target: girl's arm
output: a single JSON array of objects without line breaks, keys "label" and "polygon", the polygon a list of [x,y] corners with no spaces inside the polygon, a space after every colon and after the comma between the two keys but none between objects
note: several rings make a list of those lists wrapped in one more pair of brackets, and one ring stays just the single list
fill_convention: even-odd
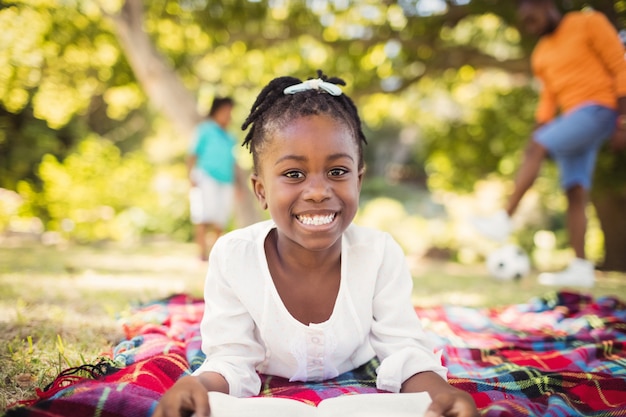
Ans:
[{"label": "girl's arm", "polygon": [[372,302],[373,319],[370,330],[370,342],[381,363],[377,371],[377,388],[394,392],[400,391],[403,382],[415,374],[427,371],[435,372],[445,379],[448,370],[441,364],[440,354],[434,353],[435,343],[422,327],[412,302],[412,289],[413,283],[403,250],[387,233],[382,247],[375,249],[384,256],[377,273],[375,293]]},{"label": "girl's arm", "polygon": [[457,389],[449,384],[436,373],[427,371],[415,374],[402,384],[401,392],[428,392],[433,402],[429,407],[424,417],[446,416],[451,417],[478,417],[478,412],[474,400],[467,392]]},{"label": "girl's arm", "polygon": [[198,417],[208,417],[210,413],[207,391],[217,391],[229,394],[228,382],[219,374],[214,372],[206,372],[196,376],[186,376],[179,379],[163,396],[156,407],[153,417],[179,417],[188,415],[193,412]]},{"label": "girl's arm", "polygon": [[440,355],[433,353],[434,343],[422,327],[413,306],[411,298],[412,290],[412,278],[402,249],[389,235],[385,242],[383,262],[379,270],[373,304],[373,319],[370,340],[381,362],[378,372],[377,387],[391,391],[410,392],[428,392],[433,401],[425,417],[443,416],[456,417],[474,417],[479,415],[471,395],[451,386],[445,379],[448,370],[441,365]]},{"label": "girl's arm", "polygon": [[204,387],[206,392],[211,391],[218,391],[227,394],[229,393],[229,387],[228,383],[224,377],[220,374],[215,372],[206,372],[196,376]]},{"label": "girl's arm", "polygon": [[238,291],[233,287],[244,285],[248,282],[238,266],[248,264],[250,254],[240,248],[233,250],[229,241],[222,236],[211,250],[204,292],[205,308],[200,327],[202,342],[202,350],[207,357],[202,365],[194,371],[194,375],[203,375],[207,372],[219,374],[227,383],[229,394],[238,397],[245,397],[259,394],[261,383],[255,367],[265,359],[265,350],[255,335],[256,326],[248,308],[241,300]]},{"label": "girl's arm", "polygon": [[239,265],[244,263],[238,258],[247,255],[242,252],[233,254],[227,242],[220,238],[211,252],[205,287],[205,308],[201,325],[202,349],[206,356],[205,362],[189,376],[182,377],[164,394],[155,410],[154,417],[176,417],[187,416],[194,412],[198,417],[209,416],[208,391],[218,391],[237,396],[248,396],[258,394],[260,387],[260,379],[254,367],[264,359],[264,350],[254,335],[254,322],[248,311],[237,296],[237,292],[231,287],[229,279],[233,272],[228,270],[228,265]]}]

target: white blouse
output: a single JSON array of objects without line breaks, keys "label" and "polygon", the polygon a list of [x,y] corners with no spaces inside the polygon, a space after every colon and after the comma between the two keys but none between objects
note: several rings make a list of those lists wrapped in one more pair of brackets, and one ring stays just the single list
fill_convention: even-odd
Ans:
[{"label": "white blouse", "polygon": [[377,372],[377,388],[397,393],[406,379],[419,372],[433,371],[446,379],[447,369],[441,365],[440,354],[433,353],[433,345],[422,328],[411,301],[412,279],[402,250],[389,234],[372,229],[351,225],[342,236],[341,271],[340,286],[333,312],[327,322],[305,325],[292,317],[281,300],[270,274],[264,248],[265,237],[276,226],[270,219],[227,234],[218,239],[211,252],[205,286],[205,310],[201,325],[202,347],[207,359],[193,374],[211,371],[221,374],[228,382],[230,395],[241,397],[256,395],[260,392],[260,379],[257,372],[287,378],[291,381],[319,381],[329,379],[356,368],[377,356],[381,362]]}]

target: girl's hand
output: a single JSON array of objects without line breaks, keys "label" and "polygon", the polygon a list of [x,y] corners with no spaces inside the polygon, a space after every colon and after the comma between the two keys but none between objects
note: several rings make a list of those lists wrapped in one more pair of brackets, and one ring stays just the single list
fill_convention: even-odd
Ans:
[{"label": "girl's hand", "polygon": [[472,396],[468,393],[452,386],[437,374],[433,372],[426,371],[414,375],[405,381],[402,386],[401,392],[417,392],[424,391],[428,392],[432,400],[432,402],[423,417],[478,417],[479,414]]},{"label": "girl's hand", "polygon": [[478,417],[479,415],[473,399],[469,393],[455,389],[448,392],[444,392],[436,395],[432,400],[432,402],[424,416],[425,417],[439,417],[443,416],[448,417]]},{"label": "girl's hand", "polygon": [[153,417],[184,417],[189,416],[193,413],[199,417],[209,417],[209,404],[207,390],[198,377],[192,376],[185,376],[180,379],[163,395],[156,408]]}]

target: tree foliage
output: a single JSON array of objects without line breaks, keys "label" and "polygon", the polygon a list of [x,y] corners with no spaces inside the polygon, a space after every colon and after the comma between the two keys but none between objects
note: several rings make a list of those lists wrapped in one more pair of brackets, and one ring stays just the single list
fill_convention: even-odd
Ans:
[{"label": "tree foliage", "polygon": [[[277,75],[288,74],[308,78],[319,68],[348,82],[347,91],[357,102],[370,137],[368,165],[384,176],[395,163],[418,168],[398,173],[400,177],[426,171],[431,189],[470,191],[476,181],[493,173],[510,178],[530,129],[536,91],[529,74],[528,57],[534,40],[523,38],[515,27],[514,2],[506,0],[158,0],[143,3],[141,30],[147,34],[151,47],[160,53],[198,103],[195,115],[185,106],[182,115],[169,118],[196,117],[205,112],[214,95],[230,95],[236,98],[235,122],[241,122],[260,87]],[[101,152],[113,145],[120,150],[119,163],[136,158],[134,151],[142,151],[156,176],[163,171],[179,180],[183,171],[169,168],[181,163],[188,138],[162,123],[163,102],[177,100],[175,91],[148,92],[134,71],[127,43],[137,37],[116,31],[116,19],[129,19],[134,0],[16,0],[0,2],[0,41],[7,46],[0,51],[0,187],[15,190],[22,186],[41,194],[51,205],[39,205],[48,228],[58,228],[60,212],[54,208],[52,186],[63,165],[78,179],[84,168],[74,164],[72,154],[87,156],[80,142],[107,141]],[[599,193],[611,193],[613,181],[624,184],[626,166],[619,155],[602,155],[597,180]],[[562,3],[570,9],[591,6],[603,11],[620,28],[626,20],[626,0],[572,0]],[[124,213],[123,205],[104,203]],[[140,76],[145,80],[154,75],[149,72]],[[145,173],[137,164],[139,179]]]}]

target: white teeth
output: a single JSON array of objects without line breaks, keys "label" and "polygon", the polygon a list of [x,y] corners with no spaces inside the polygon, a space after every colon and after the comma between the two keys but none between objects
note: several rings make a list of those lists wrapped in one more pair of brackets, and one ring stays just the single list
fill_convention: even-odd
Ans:
[{"label": "white teeth", "polygon": [[329,224],[334,220],[335,214],[332,214],[324,216],[297,216],[297,219],[302,223],[306,225],[314,225],[316,226]]}]

